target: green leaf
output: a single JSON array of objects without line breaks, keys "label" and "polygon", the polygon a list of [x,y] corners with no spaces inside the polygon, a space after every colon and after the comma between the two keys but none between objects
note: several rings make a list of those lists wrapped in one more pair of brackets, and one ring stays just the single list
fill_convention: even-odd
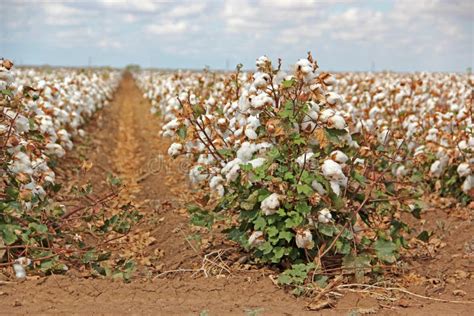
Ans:
[{"label": "green leaf", "polygon": [[342,262],[343,268],[344,268],[348,269],[350,273],[354,273],[357,282],[363,283],[364,279],[363,278],[366,270],[371,268],[371,263],[370,265],[371,260],[370,257],[366,255],[362,255],[356,256],[351,254],[346,256],[343,259],[343,264]]},{"label": "green leaf", "polygon": [[285,80],[281,83],[283,88],[287,89],[292,87],[296,82],[294,79],[289,79],[291,80]]},{"label": "green leaf", "polygon": [[312,195],[313,194],[313,190],[309,185],[305,184],[301,184],[296,186],[298,195],[299,194],[303,194],[307,196],[308,197]]},{"label": "green leaf", "polygon": [[266,227],[266,223],[265,219],[261,216],[259,216],[254,222],[254,229],[257,230],[262,230]]},{"label": "green leaf", "polygon": [[274,226],[270,226],[266,231],[269,237],[273,237],[278,235],[279,234],[279,230]]},{"label": "green leaf", "polygon": [[7,89],[3,89],[5,90],[1,90],[0,93],[4,95],[11,96],[9,97],[14,97],[14,96],[11,90]]},{"label": "green leaf", "polygon": [[306,214],[310,212],[311,210],[311,206],[308,205],[305,201],[301,201],[296,204],[295,210],[299,212],[301,214]]},{"label": "green leaf", "polygon": [[294,235],[292,232],[288,231],[280,231],[279,234],[279,239],[283,239],[287,241],[288,242],[290,242],[292,239]]},{"label": "green leaf", "polygon": [[377,257],[381,260],[388,263],[394,263],[396,260],[397,248],[396,244],[391,241],[379,238],[374,244],[374,248],[376,252]]},{"label": "green leaf", "polygon": [[180,139],[182,140],[186,139],[187,134],[187,130],[186,126],[182,126],[178,129],[177,133]]},{"label": "green leaf", "polygon": [[285,220],[285,227],[288,228],[293,228],[297,227],[302,223],[303,219],[303,217],[299,214],[296,212],[291,212],[291,216],[289,213],[290,217]]},{"label": "green leaf", "polygon": [[214,222],[214,218],[213,214],[206,212],[196,212],[191,215],[191,216],[190,220],[192,224],[196,226],[205,227],[209,230],[210,230]]},{"label": "green leaf", "polygon": [[425,230],[421,232],[417,237],[417,239],[418,239],[424,242],[428,242],[430,238],[432,235],[432,233]]},{"label": "green leaf", "polygon": [[2,237],[6,245],[11,245],[17,241],[18,237],[16,233],[15,234],[15,230],[20,230],[20,226],[6,224],[4,225],[0,225],[0,231],[2,235]]},{"label": "green leaf", "polygon": [[333,225],[329,225],[321,223],[319,223],[318,226],[318,231],[322,234],[326,236],[331,237],[336,233],[336,229]]}]

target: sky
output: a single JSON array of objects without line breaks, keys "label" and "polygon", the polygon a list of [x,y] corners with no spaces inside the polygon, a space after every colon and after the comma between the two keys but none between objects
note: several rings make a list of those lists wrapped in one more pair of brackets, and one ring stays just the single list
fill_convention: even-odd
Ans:
[{"label": "sky", "polygon": [[17,64],[79,66],[93,65],[122,67],[128,64],[138,64],[144,67],[201,69],[206,66],[212,69],[232,69],[240,62],[248,69],[253,69],[256,57],[266,55],[273,59],[282,58],[284,64],[293,64],[310,50],[322,69],[337,71],[391,70],[396,71],[464,71],[473,65],[474,0],[246,0],[212,0],[166,1],[144,0],[84,0],[70,1],[48,0],[0,0],[0,56],[14,60]]}]

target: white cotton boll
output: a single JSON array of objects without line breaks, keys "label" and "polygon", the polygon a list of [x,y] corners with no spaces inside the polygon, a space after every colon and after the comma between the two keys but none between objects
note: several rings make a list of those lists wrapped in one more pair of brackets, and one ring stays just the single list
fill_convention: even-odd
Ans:
[{"label": "white cotton boll", "polygon": [[189,177],[191,182],[194,184],[201,182],[207,179],[209,175],[203,174],[204,167],[198,165],[198,166],[193,167],[189,172]]},{"label": "white cotton boll", "polygon": [[1,124],[0,125],[0,134],[3,134],[7,132],[9,128],[7,125]]},{"label": "white cotton boll", "polygon": [[238,165],[242,163],[242,160],[238,158],[236,158],[231,161],[226,163],[221,170],[221,172],[224,176],[225,175],[236,165]]},{"label": "white cotton boll", "polygon": [[301,71],[304,75],[309,74],[313,72],[313,66],[309,60],[307,59],[299,59],[296,65],[297,70]]},{"label": "white cotton boll", "polygon": [[323,80],[324,84],[328,85],[326,86],[331,86],[336,84],[337,82],[336,77],[332,75],[330,75],[326,76]]},{"label": "white cotton boll", "polygon": [[175,157],[179,155],[181,153],[183,148],[182,144],[178,143],[175,143],[171,144],[168,150],[168,155],[169,155],[174,158]]},{"label": "white cotton boll", "polygon": [[262,231],[254,231],[249,238],[249,240],[248,241],[250,246],[254,247],[259,245],[263,243],[264,241],[263,235],[264,235]]},{"label": "white cotton boll", "polygon": [[270,81],[270,76],[266,73],[258,72],[253,75],[254,80],[253,85],[253,86],[258,89],[262,89],[266,88]]},{"label": "white cotton boll", "polygon": [[385,145],[389,141],[390,137],[390,130],[386,129],[385,128],[382,132],[381,131],[377,137],[377,138],[380,144]]},{"label": "white cotton boll", "polygon": [[85,132],[83,129],[79,129],[78,131],[78,135],[81,137],[84,137],[86,133]]},{"label": "white cotton boll", "polygon": [[261,123],[258,117],[252,115],[247,118],[247,128],[251,128],[255,130],[256,129],[261,126]]},{"label": "white cotton boll", "polygon": [[467,163],[461,163],[457,168],[457,173],[458,173],[460,177],[465,177],[471,174],[471,170],[469,164]]},{"label": "white cotton boll", "polygon": [[244,142],[241,146],[237,151],[237,158],[238,158],[243,162],[245,162],[251,160],[253,155],[257,150],[256,145],[248,142]]},{"label": "white cotton boll", "polygon": [[332,220],[332,216],[330,210],[326,208],[319,211],[318,220],[321,223],[327,224],[328,223]]},{"label": "white cotton boll", "polygon": [[219,175],[215,176],[214,176],[210,179],[209,184],[211,190],[217,193],[217,195],[221,197],[223,196],[225,192],[223,184],[224,183],[224,179]]},{"label": "white cotton boll", "polygon": [[313,238],[313,237],[310,230],[308,229],[304,229],[306,230],[298,231],[295,238],[297,247],[300,248],[306,249],[310,249],[314,247]]},{"label": "white cotton boll", "polygon": [[232,166],[232,167],[226,175],[226,179],[228,183],[235,181],[238,177],[240,173],[240,165],[237,164],[237,165]]},{"label": "white cotton boll", "polygon": [[16,131],[19,133],[28,132],[30,128],[29,119],[22,115],[18,115],[15,121],[15,123]]},{"label": "white cotton boll", "polygon": [[59,158],[63,157],[65,155],[65,151],[62,147],[61,145],[54,143],[48,143],[45,147],[45,154],[49,155],[53,155],[58,157]]},{"label": "white cotton boll", "polygon": [[330,182],[330,186],[333,192],[338,196],[340,195],[341,191],[340,185],[338,181],[332,180]]},{"label": "white cotton boll", "polygon": [[326,101],[329,105],[334,106],[340,106],[343,104],[343,100],[342,96],[334,92],[330,92],[326,94]]},{"label": "white cotton boll", "polygon": [[324,109],[320,114],[319,119],[322,123],[326,123],[329,119],[331,117],[335,115],[337,113],[334,110],[330,109]]},{"label": "white cotton boll", "polygon": [[303,121],[301,124],[301,130],[308,133],[312,132],[315,129],[316,125],[313,121]]},{"label": "white cotton boll", "polygon": [[256,65],[257,69],[262,70],[264,70],[264,68],[268,67],[271,63],[270,59],[266,56],[265,55],[260,57],[256,59]]},{"label": "white cotton boll", "polygon": [[341,180],[346,179],[346,177],[343,172],[342,169],[341,165],[340,165],[336,162],[330,159],[324,161],[322,167],[321,167],[323,175],[329,180]]},{"label": "white cotton boll", "polygon": [[468,149],[468,145],[466,141],[467,140],[463,140],[459,142],[457,146],[458,146],[458,148],[462,151],[464,151]]},{"label": "white cotton boll", "polygon": [[11,172],[16,174],[21,173],[29,174],[29,175],[33,174],[33,170],[31,164],[31,162],[29,156],[24,153],[20,151],[13,156],[13,162],[10,164],[9,169]]},{"label": "white cotton boll", "polygon": [[255,140],[259,137],[258,136],[254,129],[248,128],[246,129],[245,130],[245,136],[250,140]]},{"label": "white cotton boll", "polygon": [[431,175],[437,178],[440,177],[444,170],[444,167],[441,161],[439,160],[437,160],[431,165],[430,170]]},{"label": "white cotton boll", "polygon": [[337,114],[333,115],[334,116],[329,117],[328,122],[327,120],[328,127],[333,128],[340,130],[345,129],[347,125],[345,120],[341,115]]},{"label": "white cotton boll", "polygon": [[424,153],[425,147],[426,146],[422,145],[420,146],[415,149],[414,155],[416,158],[416,156]]},{"label": "white cotton boll", "polygon": [[327,192],[324,188],[317,180],[313,180],[311,184],[312,188],[316,191],[321,195],[325,195]]},{"label": "white cotton boll", "polygon": [[14,268],[16,278],[21,280],[26,278],[26,272],[24,268],[21,264],[15,263],[13,265],[13,270]]},{"label": "white cotton boll", "polygon": [[471,191],[474,187],[474,175],[468,175],[462,185],[462,190],[464,193],[469,195]]},{"label": "white cotton boll", "polygon": [[310,164],[310,160],[314,155],[314,153],[313,152],[310,152],[303,154],[299,156],[296,160],[296,162],[302,169],[304,165],[308,166]]},{"label": "white cotton boll", "polygon": [[373,99],[374,102],[381,101],[386,97],[385,93],[384,92],[380,92],[374,96]]},{"label": "white cotton boll", "polygon": [[264,93],[261,93],[256,96],[252,98],[251,103],[251,107],[255,109],[261,109],[266,106],[274,106],[274,101],[268,94]]},{"label": "white cotton boll", "polygon": [[251,164],[253,168],[257,168],[263,165],[266,161],[266,159],[264,158],[258,157],[260,158],[258,158],[248,161],[249,164]]},{"label": "white cotton boll", "polygon": [[261,203],[261,210],[263,211],[264,215],[271,215],[275,213],[278,209],[280,205],[279,196],[278,194],[274,193],[271,194],[271,195],[264,199]]},{"label": "white cotton boll", "polygon": [[401,165],[403,166],[400,166],[396,169],[395,174],[398,178],[402,177],[406,175],[407,175],[408,171],[406,170],[405,166]]},{"label": "white cotton boll", "polygon": [[338,163],[345,164],[348,160],[349,159],[348,156],[341,151],[339,150],[334,150],[330,155],[331,158]]}]

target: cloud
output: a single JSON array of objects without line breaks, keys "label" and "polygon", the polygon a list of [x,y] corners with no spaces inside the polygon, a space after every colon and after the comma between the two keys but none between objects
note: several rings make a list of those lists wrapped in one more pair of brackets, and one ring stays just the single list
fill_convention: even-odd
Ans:
[{"label": "cloud", "polygon": [[182,34],[188,30],[188,25],[186,22],[182,21],[164,21],[160,23],[157,23],[146,26],[146,31],[152,34],[157,35],[173,36],[178,34]]},{"label": "cloud", "polygon": [[[230,59],[230,65],[242,62],[247,65],[253,65],[255,58],[263,54],[275,57],[281,57],[289,64],[305,55],[308,50],[317,51],[321,66],[327,65],[335,69],[366,69],[373,59],[382,67],[404,70],[417,69],[463,70],[472,63],[473,26],[474,13],[472,0],[276,0],[186,0],[182,1],[134,0],[79,0],[75,1],[13,0],[0,0],[0,11],[7,12],[0,21],[0,49],[3,54],[26,56],[39,63],[53,63],[57,60],[74,63],[85,55],[101,55],[108,62],[127,63],[130,56],[136,63],[153,64],[150,60],[158,60],[165,66],[201,67],[205,64],[221,66]],[[161,56],[155,59],[149,56]]]}]

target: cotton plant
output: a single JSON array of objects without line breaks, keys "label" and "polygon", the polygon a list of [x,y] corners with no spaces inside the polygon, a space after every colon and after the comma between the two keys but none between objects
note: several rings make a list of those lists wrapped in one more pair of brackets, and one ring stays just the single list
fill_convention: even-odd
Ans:
[{"label": "cotton plant", "polygon": [[[187,73],[185,77],[181,73],[151,72],[134,73],[139,85],[152,104],[152,111],[163,116],[162,136],[173,139],[167,154],[173,157],[185,156],[193,162],[189,172],[191,183],[210,192],[207,204],[200,206],[201,211],[224,212],[235,225],[228,228],[229,238],[238,242],[258,259],[267,262],[279,263],[321,258],[321,254],[351,256],[354,252],[372,254],[378,238],[394,245],[399,236],[394,233],[392,237],[387,233],[390,226],[376,221],[373,214],[381,211],[374,192],[386,191],[385,184],[374,176],[367,177],[375,172],[382,173],[368,165],[367,161],[378,161],[378,156],[365,157],[361,146],[355,137],[362,138],[355,130],[364,117],[353,115],[354,107],[347,104],[347,97],[337,92],[338,82],[336,76],[321,71],[311,54],[305,58],[298,60],[290,71],[284,71],[280,61],[275,66],[266,55],[256,59],[256,72],[242,73],[240,65],[233,74]],[[356,238],[352,225],[362,218],[377,234],[372,234],[362,243],[353,243]],[[385,96],[380,90],[377,100],[381,103]],[[387,206],[390,215],[397,203]],[[374,127],[378,119],[374,116]],[[358,129],[365,129],[366,123]]]},{"label": "cotton plant", "polygon": [[[1,160],[4,167],[2,174],[2,197],[0,221],[0,237],[6,245],[20,245],[27,242],[30,246],[39,246],[48,229],[44,223],[55,216],[59,216],[67,210],[53,201],[51,197],[59,188],[53,166],[55,161],[65,156],[67,150],[72,150],[74,137],[85,135],[80,127],[93,113],[108,103],[119,82],[120,74],[116,71],[91,70],[84,72],[68,69],[43,70],[37,69],[15,69],[11,61],[0,58],[0,133],[2,144]],[[17,247],[10,251],[22,251],[21,247]]]}]

